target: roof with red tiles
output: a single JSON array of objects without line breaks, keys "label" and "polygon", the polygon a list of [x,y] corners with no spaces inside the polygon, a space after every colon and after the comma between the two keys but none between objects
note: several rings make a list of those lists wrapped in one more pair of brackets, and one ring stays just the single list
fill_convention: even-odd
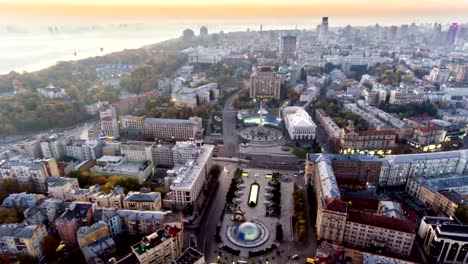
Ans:
[{"label": "roof with red tiles", "polygon": [[334,211],[342,213],[346,213],[347,211],[347,206],[345,202],[339,199],[331,198],[326,198],[326,200],[325,201],[327,210]]},{"label": "roof with red tiles", "polygon": [[408,220],[401,219],[367,212],[355,210],[348,210],[348,221],[362,224],[372,226],[394,230],[409,233],[416,233],[415,226],[415,222]]}]

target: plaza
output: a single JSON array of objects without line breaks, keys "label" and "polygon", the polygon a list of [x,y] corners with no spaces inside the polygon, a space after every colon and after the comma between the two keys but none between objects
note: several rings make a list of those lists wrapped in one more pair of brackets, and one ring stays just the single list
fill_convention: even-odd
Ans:
[{"label": "plaza", "polygon": [[[281,242],[276,241],[276,235],[277,225],[280,223],[283,231],[283,241],[287,242],[294,241],[291,219],[293,212],[293,206],[292,195],[294,188],[294,182],[286,176],[280,176],[277,183],[273,178],[273,171],[256,169],[244,169],[237,180],[234,202],[228,204],[222,217],[222,221],[219,234],[222,241],[219,245],[220,248],[228,248],[235,252],[239,252],[238,257],[249,257],[259,252],[267,252],[279,246]],[[274,191],[277,187],[281,197],[279,206],[275,207],[272,199]],[[279,212],[274,212],[274,208],[278,208]]]},{"label": "plaza", "polygon": [[253,127],[248,127],[239,132],[241,137],[250,141],[263,142],[267,142],[280,140],[282,136],[282,134],[281,130],[263,126],[257,126]]}]

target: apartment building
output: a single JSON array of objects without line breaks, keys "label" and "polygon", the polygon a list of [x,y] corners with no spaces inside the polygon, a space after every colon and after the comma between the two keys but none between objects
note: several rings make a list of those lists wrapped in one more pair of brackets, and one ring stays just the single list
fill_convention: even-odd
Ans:
[{"label": "apartment building", "polygon": [[70,142],[66,146],[66,155],[74,158],[80,161],[91,160],[99,159],[102,155],[102,149],[103,143],[99,141],[95,141],[93,140],[89,141],[78,139],[79,140],[74,140]]},{"label": "apartment building", "polygon": [[101,130],[104,135],[109,137],[118,138],[120,137],[118,126],[118,119],[116,110],[114,106],[107,106],[100,109],[99,108],[99,113],[101,124]]},{"label": "apartment building", "polygon": [[148,264],[164,264],[173,262],[180,256],[182,255],[183,243],[183,230],[176,227],[167,227],[158,230],[151,234],[142,238],[142,241],[132,246],[132,251],[138,259],[139,263]]},{"label": "apartment building", "polygon": [[315,114],[316,117],[319,122],[323,127],[329,136],[329,137],[337,139],[340,137],[341,130],[338,126],[326,112],[322,109],[316,109]]},{"label": "apartment building", "polygon": [[348,120],[349,124],[346,128],[342,129],[339,138],[341,148],[345,150],[349,149],[352,150],[388,150],[396,148],[396,138],[397,136],[394,130],[389,129],[383,130],[376,130],[360,131],[355,128],[353,120]]},{"label": "apartment building", "polygon": [[145,116],[141,116],[141,117],[129,115],[124,115],[126,116],[120,116],[119,119],[121,127],[121,131],[123,134],[132,135],[141,135],[143,134],[144,126],[144,122]]},{"label": "apartment building", "polygon": [[452,217],[442,217],[424,216],[421,221],[421,222],[418,232],[418,236],[423,240],[422,247],[424,252],[430,256],[434,257],[437,263],[467,263],[468,251],[468,243],[466,239],[468,235],[468,226],[462,224]]},{"label": "apartment building", "polygon": [[146,160],[152,161],[152,148],[154,147],[154,143],[152,142],[132,141],[128,141],[126,142],[121,144],[120,149],[120,153],[126,157],[127,162],[141,162],[148,161]]},{"label": "apartment building", "polygon": [[165,144],[167,145],[158,145],[152,149],[152,156],[153,164],[156,166],[171,167],[171,169],[174,165],[173,150],[173,145],[169,145]]},{"label": "apartment building", "polygon": [[308,154],[306,161],[304,175],[306,184],[312,184],[315,190],[317,205],[317,217],[316,222],[317,234],[317,238],[352,247],[368,247],[372,246],[401,255],[409,255],[415,238],[415,223],[407,220],[396,218],[382,214],[375,214],[348,208],[348,204],[343,200],[334,171],[331,158],[326,155],[320,154]]},{"label": "apartment building", "polygon": [[172,149],[173,164],[178,165],[183,165],[187,163],[188,161],[193,160],[197,157],[198,151],[199,150],[195,147],[194,142],[190,141],[186,141],[188,142],[177,142],[176,144]]},{"label": "apartment building", "polygon": [[195,138],[196,133],[202,131],[202,119],[199,117],[191,117],[187,120],[177,119],[147,118],[144,119],[144,135],[153,137],[161,139],[184,140],[189,140]]},{"label": "apartment building", "polygon": [[160,192],[150,192],[146,193],[140,192],[129,192],[123,201],[123,206],[125,209],[140,210],[145,210],[156,211],[161,210],[162,206],[162,201]]},{"label": "apartment building", "polygon": [[55,227],[59,234],[61,240],[65,242],[66,244],[76,246],[77,244],[77,232],[80,227],[84,226],[88,226],[93,224],[93,206],[91,203],[81,202],[72,202],[66,209],[55,221]]},{"label": "apartment building", "polygon": [[162,211],[142,211],[122,209],[119,209],[115,211],[120,218],[122,226],[122,231],[128,233],[132,235],[147,235],[167,226],[175,226],[182,229],[183,225],[183,219],[181,213],[173,213],[169,211],[164,212]]},{"label": "apartment building", "polygon": [[47,185],[46,181],[48,177],[58,176],[59,173],[56,161],[54,159],[40,160],[34,160],[28,157],[22,156],[18,156],[6,161],[0,165],[0,180],[10,179],[16,181],[20,184],[32,187],[34,191],[41,193],[47,192]]},{"label": "apartment building", "polygon": [[390,186],[405,185],[407,181],[410,177],[420,176],[428,178],[442,175],[457,174],[463,174],[467,172],[467,158],[468,158],[466,150],[458,150],[456,151],[439,152],[429,153],[394,155],[389,155],[382,159],[383,163],[380,179],[380,185],[385,186]]},{"label": "apartment building", "polygon": [[84,226],[79,228],[77,232],[77,236],[78,244],[84,256],[87,263],[93,262],[97,262],[102,261],[101,256],[105,253],[115,253],[116,247],[115,249],[116,244],[110,235],[109,229],[106,223],[101,221],[88,226]]},{"label": "apartment building", "polygon": [[24,254],[37,259],[41,258],[45,254],[42,250],[42,246],[44,239],[48,234],[46,226],[43,224],[34,225],[18,224],[2,224],[0,227],[0,253],[10,253],[14,255],[20,255]]},{"label": "apartment building", "polygon": [[44,158],[51,159],[49,158],[59,159],[63,156],[65,155],[65,146],[67,142],[67,141],[64,137],[60,138],[56,135],[53,135],[48,137],[41,140],[40,143],[40,147],[43,159]]},{"label": "apartment building", "polygon": [[416,103],[420,103],[424,102],[424,92],[416,89],[411,91],[399,89],[398,90],[394,90],[390,91],[390,96],[389,103],[392,104],[405,104]]},{"label": "apartment building", "polygon": [[170,192],[164,197],[164,206],[170,207],[174,206],[179,207],[185,207],[189,205],[193,205],[198,199],[202,190],[205,186],[206,181],[212,166],[212,157],[214,146],[212,145],[203,145],[196,148],[196,156],[194,159],[187,162],[183,165],[176,166],[172,170],[168,171],[168,175],[172,180],[170,187]]},{"label": "apartment building", "polygon": [[340,188],[351,189],[364,189],[370,186],[378,186],[380,174],[381,173],[382,161],[378,157],[362,155],[350,155],[330,154],[326,156],[331,160],[333,170],[337,181]]},{"label": "apartment building", "polygon": [[72,195],[74,191],[79,189],[78,179],[76,178],[54,177],[50,177],[48,178],[47,179],[47,192],[49,196],[50,197],[63,200],[72,200]]},{"label": "apartment building", "polygon": [[370,247],[383,248],[388,251],[405,256],[410,255],[416,235],[415,223],[407,220],[361,211],[353,210],[349,210],[344,233],[343,242],[353,247],[366,248]]}]

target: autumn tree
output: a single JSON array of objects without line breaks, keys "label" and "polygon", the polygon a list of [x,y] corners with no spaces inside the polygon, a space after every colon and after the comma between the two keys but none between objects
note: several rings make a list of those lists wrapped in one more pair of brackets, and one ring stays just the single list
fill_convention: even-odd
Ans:
[{"label": "autumn tree", "polygon": [[56,250],[58,247],[60,243],[60,241],[55,237],[51,235],[47,235],[46,237],[45,235],[42,245],[42,249],[45,254],[49,256],[53,256],[56,252]]}]

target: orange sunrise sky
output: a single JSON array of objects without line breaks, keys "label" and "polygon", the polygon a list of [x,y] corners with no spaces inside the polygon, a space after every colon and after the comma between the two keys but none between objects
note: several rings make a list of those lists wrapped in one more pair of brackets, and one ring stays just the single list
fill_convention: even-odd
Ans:
[{"label": "orange sunrise sky", "polygon": [[239,18],[286,17],[303,17],[321,15],[335,16],[342,15],[371,15],[375,16],[398,15],[435,15],[468,14],[468,0],[453,0],[449,1],[431,0],[332,0],[325,1],[321,0],[285,0],[281,1],[271,0],[259,0],[255,1],[241,0],[203,0],[193,1],[172,0],[168,1],[148,0],[0,0],[0,16],[19,20],[50,19],[71,19],[75,18],[84,19],[88,18],[99,19],[124,19],[156,17],[161,18],[201,18],[205,19],[214,18]]}]

